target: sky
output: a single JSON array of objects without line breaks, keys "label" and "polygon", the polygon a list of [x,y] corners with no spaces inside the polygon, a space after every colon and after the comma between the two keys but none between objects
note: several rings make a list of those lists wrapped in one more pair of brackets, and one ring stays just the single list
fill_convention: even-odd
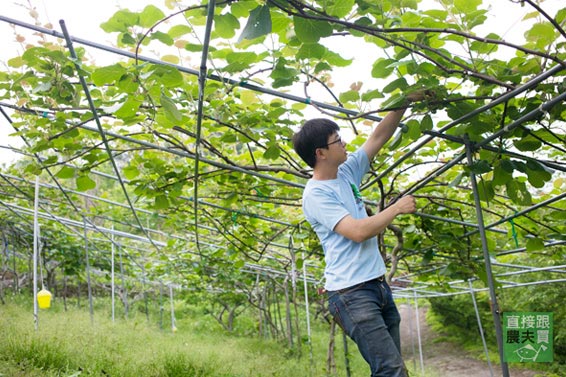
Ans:
[{"label": "sky", "polygon": [[[100,29],[100,24],[105,21],[121,8],[127,8],[133,11],[140,11],[146,4],[153,3],[164,9],[162,0],[108,0],[88,1],[66,0],[3,0],[1,15],[28,23],[33,23],[30,13],[30,3],[43,25],[48,22],[52,24],[55,30],[60,31],[59,20],[64,20],[69,33],[74,36],[110,46],[115,43],[115,36],[107,34]],[[524,30],[517,28],[519,22],[532,8],[526,5],[523,7],[508,0],[484,0],[484,4],[489,4],[491,21],[478,31],[478,34],[493,32],[497,33],[509,42],[516,43],[522,43]],[[8,23],[0,21],[0,37],[2,41],[2,47],[0,51],[0,69],[5,69],[5,62],[10,58],[22,53],[22,45],[17,42],[14,30]],[[23,142],[18,138],[8,137],[14,131],[4,117],[0,116],[0,146],[10,145],[17,147]],[[362,69],[367,70],[367,66],[359,58],[357,50],[349,44],[340,49],[340,54],[346,58],[357,58],[353,65],[347,68],[349,73],[358,72]],[[564,0],[546,0],[540,5],[553,16],[562,5]],[[13,161],[18,156],[5,149],[0,147],[0,164]],[[111,64],[113,55],[102,53],[96,57],[97,64]],[[423,0],[422,4],[433,3],[433,0]],[[338,71],[332,78],[341,77]],[[26,32],[21,28],[17,28],[18,32]],[[346,75],[351,82],[351,75]],[[304,96],[303,92],[296,95]],[[359,69],[355,66],[360,63]]]}]

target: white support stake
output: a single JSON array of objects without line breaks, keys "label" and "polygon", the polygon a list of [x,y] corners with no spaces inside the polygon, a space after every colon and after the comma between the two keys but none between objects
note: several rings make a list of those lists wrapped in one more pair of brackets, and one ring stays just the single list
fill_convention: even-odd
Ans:
[{"label": "white support stake", "polygon": [[35,188],[34,211],[34,227],[33,250],[33,290],[34,312],[34,322],[35,330],[38,330],[39,322],[38,312],[37,289],[37,270],[39,234],[38,216],[39,194],[39,177],[36,177]]},{"label": "white support stake", "polygon": [[307,275],[305,259],[304,252],[302,253],[303,265],[303,273],[304,291],[305,299],[306,315],[306,319],[308,339],[310,350],[311,364],[314,360],[313,355],[311,335],[310,318],[309,301],[308,292]]},{"label": "white support stake", "polygon": [[419,353],[420,360],[421,374],[424,377],[425,375],[424,364],[422,348],[421,334],[420,332],[419,313],[419,309],[418,304],[417,295],[416,291],[413,291],[414,295],[415,307],[416,318],[417,332],[418,339]]},{"label": "white support stake", "polygon": [[172,332],[176,332],[177,329],[175,323],[174,304],[173,288],[171,284],[169,284],[169,294],[170,298],[171,314],[171,324]]},{"label": "white support stake", "polygon": [[112,317],[112,322],[116,321],[115,320],[115,269],[114,271],[115,265],[115,254],[114,231],[114,225],[112,225],[111,244],[111,295]]},{"label": "white support stake", "polygon": [[490,372],[490,376],[492,377],[494,376],[494,372],[490,361],[489,354],[484,334],[481,320],[478,309],[472,282],[471,280],[468,280],[470,291],[472,298],[479,329],[482,340],[483,345],[486,356],[486,358]]}]

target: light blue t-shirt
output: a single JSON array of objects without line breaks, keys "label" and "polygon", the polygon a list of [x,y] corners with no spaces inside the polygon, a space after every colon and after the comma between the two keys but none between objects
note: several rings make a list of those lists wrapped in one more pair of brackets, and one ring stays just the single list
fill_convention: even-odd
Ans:
[{"label": "light blue t-shirt", "polygon": [[[321,180],[309,179],[303,193],[303,210],[306,218],[317,234],[324,250],[326,266],[325,271],[325,289],[331,291],[342,289],[373,279],[382,275],[386,272],[386,267],[378,250],[376,236],[360,243],[350,240],[334,231],[335,225],[348,214],[357,219],[368,217],[361,197],[356,198],[356,193],[364,174],[369,171],[369,160],[364,150],[361,148],[348,156],[347,161],[340,165],[336,179],[330,180]],[[352,186],[356,187],[355,191]]]}]

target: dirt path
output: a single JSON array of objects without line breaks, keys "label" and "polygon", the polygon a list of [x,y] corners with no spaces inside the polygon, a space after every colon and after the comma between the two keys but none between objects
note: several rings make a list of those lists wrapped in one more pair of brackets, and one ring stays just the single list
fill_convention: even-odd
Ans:
[{"label": "dirt path", "polygon": [[[419,308],[419,318],[423,363],[427,376],[450,377],[492,377],[487,361],[474,359],[456,344],[434,340],[440,337],[426,323],[426,308]],[[402,350],[407,366],[417,371],[421,371],[415,309],[406,304],[399,304],[398,307],[402,317],[401,336]],[[535,372],[522,369],[510,369],[510,376],[515,377],[530,377],[541,376],[540,372]],[[493,376],[498,377],[502,376],[500,365],[492,363]]]}]

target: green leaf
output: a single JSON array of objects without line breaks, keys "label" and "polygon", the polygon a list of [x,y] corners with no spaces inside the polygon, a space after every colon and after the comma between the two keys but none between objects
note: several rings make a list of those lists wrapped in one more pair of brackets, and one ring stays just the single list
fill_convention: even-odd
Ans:
[{"label": "green leaf", "polygon": [[420,124],[420,127],[421,131],[425,131],[432,130],[433,128],[433,122],[431,116],[427,114],[427,115],[424,116]]},{"label": "green leaf", "polygon": [[395,136],[390,142],[388,146],[388,149],[391,150],[396,150],[401,144],[403,140],[403,132],[397,132],[395,135]]},{"label": "green leaf", "polygon": [[537,23],[533,25],[531,29],[525,32],[525,37],[529,42],[533,42],[537,48],[544,48],[550,44],[555,40],[557,33],[553,25],[547,21],[543,23]]},{"label": "green leaf", "polygon": [[13,68],[19,68],[23,66],[24,64],[24,60],[21,58],[23,57],[14,57],[16,58],[9,59],[8,62],[8,66],[12,67]]},{"label": "green leaf", "polygon": [[342,57],[338,54],[332,51],[328,50],[327,50],[326,54],[325,54],[323,59],[330,64],[337,67],[345,67],[351,64],[353,60],[354,59],[346,59]]},{"label": "green leaf", "polygon": [[119,44],[119,46],[134,45],[138,44],[137,43],[137,40],[133,38],[131,34],[126,32],[125,33],[121,33],[118,38]]},{"label": "green leaf", "polygon": [[528,181],[533,187],[540,188],[544,187],[545,184],[552,179],[552,174],[545,169],[541,164],[533,160],[529,160],[526,164],[527,172],[526,170]]},{"label": "green leaf", "polygon": [[226,55],[226,59],[228,63],[240,63],[244,65],[249,66],[253,63],[257,62],[258,60],[258,56],[256,53],[252,52],[231,52]]},{"label": "green leaf", "polygon": [[469,166],[470,171],[471,171],[476,174],[480,174],[480,175],[491,171],[492,168],[488,161],[484,160],[478,160]]},{"label": "green leaf", "polygon": [[95,85],[100,86],[107,84],[115,83],[117,81],[126,73],[126,69],[117,63],[112,65],[96,69],[91,73],[91,78]]},{"label": "green leaf", "polygon": [[[495,166],[493,174],[492,184],[497,187],[497,186],[501,186],[506,185],[509,181],[513,179],[512,173],[506,170],[502,163],[500,163]],[[505,161],[507,160],[502,160]]]},{"label": "green leaf", "polygon": [[449,183],[449,187],[451,188],[455,188],[456,187],[460,184],[465,175],[465,173],[461,172]]},{"label": "green leaf", "polygon": [[153,72],[150,77],[158,81],[167,87],[178,87],[182,85],[183,81],[183,77],[181,73],[175,68],[170,66],[161,65],[153,67]]},{"label": "green leaf", "polygon": [[531,135],[527,135],[527,136],[519,140],[514,140],[513,143],[518,150],[522,151],[534,151],[540,148],[542,144],[541,145],[541,141]]},{"label": "green leaf", "polygon": [[141,104],[141,102],[137,100],[134,96],[129,96],[119,109],[114,112],[114,115],[119,118],[125,120],[135,116]]},{"label": "green leaf", "polygon": [[294,16],[293,19],[295,32],[299,40],[304,43],[314,43],[318,42],[322,38],[327,37],[331,35],[333,30],[332,26],[328,22],[308,19],[303,18]]},{"label": "green leaf", "polygon": [[315,67],[315,73],[319,73],[323,71],[332,71],[332,67],[328,64],[324,62],[320,62],[322,63],[318,63]]},{"label": "green leaf", "polygon": [[407,81],[402,77],[393,81],[384,87],[382,90],[385,93],[390,93],[398,89],[402,90],[406,88],[408,85]]},{"label": "green leaf", "polygon": [[234,143],[238,141],[237,136],[232,133],[225,133],[221,136],[220,140],[225,143]]},{"label": "green leaf", "polygon": [[481,7],[482,1],[480,0],[454,0],[454,4],[455,8],[463,14],[467,14],[473,12],[477,10],[480,5]]},{"label": "green leaf", "polygon": [[256,3],[252,1],[238,1],[236,2],[231,2],[230,5],[230,13],[234,15],[235,17],[239,18],[248,17],[253,9],[257,8],[257,3]]},{"label": "green leaf", "polygon": [[512,180],[506,183],[506,190],[507,194],[511,199],[515,203],[519,205],[532,205],[532,199],[531,195],[526,186],[525,183],[516,180]]},{"label": "green leaf", "polygon": [[526,251],[529,252],[540,250],[543,250],[545,246],[544,245],[544,241],[539,238],[529,238],[526,243]]},{"label": "green leaf", "polygon": [[433,260],[434,256],[434,250],[428,249],[430,250],[427,250],[423,253],[421,262],[419,263],[422,265],[426,265],[430,263]]},{"label": "green leaf", "polygon": [[320,44],[316,43],[304,43],[300,48],[296,56],[297,59],[321,59],[325,56],[328,51],[326,47]]},{"label": "green leaf", "polygon": [[43,164],[45,165],[49,165],[57,163],[58,161],[59,160],[57,155],[51,155],[53,156],[49,156],[47,159],[43,160]]},{"label": "green leaf", "polygon": [[63,179],[73,178],[74,177],[76,173],[76,169],[73,168],[68,166],[64,166],[56,173],[56,177]]},{"label": "green leaf", "polygon": [[76,180],[77,191],[85,191],[96,188],[96,182],[93,180],[87,175],[80,175]]},{"label": "green leaf", "polygon": [[515,169],[513,162],[509,160],[505,159],[499,162],[500,167],[507,173],[508,173],[512,174]]},{"label": "green leaf", "polygon": [[229,39],[235,36],[237,30],[240,26],[238,19],[231,14],[227,13],[229,14],[216,15],[214,19],[215,31],[221,38]]},{"label": "green leaf", "polygon": [[359,100],[360,96],[358,91],[350,90],[339,94],[339,100],[344,103],[349,102],[354,102],[358,100]]},{"label": "green leaf", "polygon": [[488,203],[495,197],[495,192],[493,187],[490,181],[480,180],[478,183],[478,195],[480,200],[485,202]]},{"label": "green leaf", "polygon": [[125,177],[129,180],[131,180],[137,177],[139,174],[140,173],[137,167],[133,166],[126,166],[122,171]]},{"label": "green leaf", "polygon": [[275,67],[272,71],[270,75],[271,78],[274,79],[274,83],[271,85],[275,88],[290,85],[297,80],[298,80],[297,76],[299,71],[293,68],[286,67],[287,62],[284,58],[280,58],[277,63]]},{"label": "green leaf", "polygon": [[327,7],[327,14],[340,18],[347,16],[351,12],[355,2],[355,0],[335,0],[331,5]]},{"label": "green leaf", "polygon": [[376,60],[376,61],[373,65],[371,73],[372,77],[377,78],[385,78],[389,76],[393,71],[394,67],[391,65],[396,62],[395,61],[391,59],[380,58]]},{"label": "green leaf", "polygon": [[155,197],[154,206],[155,209],[165,209],[169,207],[169,201],[166,195],[162,194]]},{"label": "green leaf", "polygon": [[118,10],[107,22],[105,22],[100,25],[103,30],[108,33],[117,32],[127,32],[129,28],[137,24],[138,23],[139,15],[130,11],[126,9]]},{"label": "green leaf", "polygon": [[151,33],[150,38],[150,39],[154,40],[158,40],[164,44],[168,46],[172,46],[174,43],[174,39],[168,34],[158,31]]},{"label": "green leaf", "polygon": [[280,149],[277,145],[273,144],[271,145],[270,145],[264,153],[263,156],[264,158],[269,159],[275,160],[275,159],[279,158],[281,150]]},{"label": "green leaf", "polygon": [[201,52],[203,48],[204,47],[200,44],[194,44],[188,43],[184,46],[185,50],[192,52]]},{"label": "green leaf", "polygon": [[406,132],[408,137],[412,140],[417,140],[421,135],[421,128],[419,122],[413,119],[409,121],[406,124],[408,128],[407,132]]},{"label": "green leaf", "polygon": [[392,96],[381,104],[381,108],[386,109],[393,108],[397,107],[401,105],[405,102],[406,98],[404,95],[398,93]]},{"label": "green leaf", "polygon": [[147,5],[140,14],[139,18],[140,22],[140,26],[147,28],[154,26],[157,22],[165,18],[165,14],[158,8],[153,5]]},{"label": "green leaf", "polygon": [[272,27],[271,17],[269,7],[266,3],[266,5],[259,6],[252,10],[243,31],[238,40],[238,43],[243,41],[244,39],[251,40],[271,33]]},{"label": "green leaf", "polygon": [[181,36],[184,35],[192,33],[193,29],[186,25],[175,25],[169,29],[168,33],[167,33],[171,38],[176,39]]},{"label": "green leaf", "polygon": [[160,98],[161,104],[164,110],[165,114],[166,117],[172,122],[178,122],[182,120],[182,115],[179,110],[178,110],[174,101],[170,98],[164,94],[162,93]]},{"label": "green leaf", "polygon": [[[493,53],[497,51],[498,49],[498,45],[490,43],[486,43],[479,41],[473,41],[470,45],[470,49],[479,53],[484,54]],[[486,38],[492,39],[499,40],[501,39],[497,34],[491,33],[486,36]]]},{"label": "green leaf", "polygon": [[382,90],[376,89],[375,90],[371,90],[364,93],[363,93],[361,97],[362,101],[366,101],[367,102],[377,98],[382,98],[384,97],[381,91]]}]

